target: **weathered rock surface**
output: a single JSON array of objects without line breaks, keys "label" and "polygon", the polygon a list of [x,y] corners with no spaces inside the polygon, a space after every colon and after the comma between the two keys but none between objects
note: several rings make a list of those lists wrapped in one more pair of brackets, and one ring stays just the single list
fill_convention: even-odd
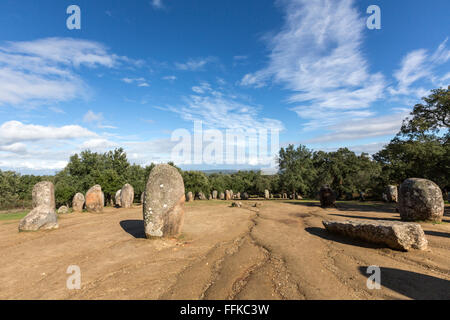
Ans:
[{"label": "weathered rock surface", "polygon": [[323,221],[323,224],[329,232],[336,233],[353,238],[358,239],[377,244],[383,244],[395,250],[405,250],[407,251],[413,249],[423,250],[427,249],[428,242],[420,225],[415,223],[410,223],[390,221],[380,221],[348,220],[346,221]]},{"label": "weathered rock surface", "polygon": [[134,188],[129,184],[125,184],[122,188],[120,193],[121,203],[122,208],[131,208],[133,204],[134,198]]},{"label": "weathered rock surface", "polygon": [[115,195],[115,204],[117,207],[121,207],[122,206],[121,201],[121,195],[122,189],[121,189],[117,191]]},{"label": "weathered rock surface", "polygon": [[212,193],[212,197],[215,201],[217,199],[218,195],[218,191],[214,190]]},{"label": "weathered rock surface", "polygon": [[322,186],[319,193],[321,205],[322,208],[335,207],[336,198],[336,194],[335,193],[329,186],[325,185],[326,186]]},{"label": "weathered rock surface", "polygon": [[242,202],[234,202],[230,205],[233,207],[236,207],[241,208],[242,206]]},{"label": "weathered rock surface", "polygon": [[203,192],[199,192],[197,195],[197,197],[198,199],[204,201],[202,200],[207,200],[207,199],[204,193]]},{"label": "weathered rock surface", "polygon": [[72,201],[72,207],[74,212],[82,212],[84,207],[85,202],[85,198],[83,194],[81,193],[76,193]]},{"label": "weathered rock surface", "polygon": [[265,190],[265,194],[264,197],[266,200],[270,199],[270,195],[269,190]]},{"label": "weathered rock surface", "polygon": [[232,199],[231,192],[228,190],[226,190],[225,193],[225,200],[230,200]]},{"label": "weathered rock surface", "polygon": [[188,192],[186,196],[186,198],[187,202],[191,202],[194,201],[193,193],[192,192]]},{"label": "weathered rock surface", "polygon": [[407,221],[426,221],[441,222],[444,214],[444,202],[441,190],[435,183],[429,180],[416,178],[410,178],[403,182],[400,187],[398,208],[402,220]]},{"label": "weathered rock surface", "polygon": [[386,188],[386,193],[388,203],[389,202],[398,202],[398,191],[396,186],[390,185]]},{"label": "weathered rock surface", "polygon": [[220,200],[224,200],[225,199],[225,195],[222,191],[220,194]]},{"label": "weathered rock surface", "polygon": [[36,231],[42,229],[46,230],[51,229],[58,228],[57,216],[55,211],[56,207],[55,200],[54,187],[53,183],[45,181],[38,183],[33,187],[32,194],[32,211],[19,222],[19,231]]},{"label": "weathered rock surface", "polygon": [[88,212],[95,213],[99,213],[103,212],[104,204],[104,195],[103,193],[100,185],[96,185],[92,187],[91,187],[86,194],[86,208]]},{"label": "weathered rock surface", "polygon": [[237,194],[236,192],[236,197],[235,198],[240,200],[241,199],[241,195],[239,191]]},{"label": "weathered rock surface", "polygon": [[150,173],[146,186],[145,197],[143,209],[143,214],[146,238],[151,238],[172,237],[180,234],[184,220],[185,191],[183,179],[177,169],[172,166],[166,164],[162,164],[154,167]]},{"label": "weathered rock surface", "polygon": [[42,206],[48,207],[54,210],[56,209],[55,198],[54,187],[53,183],[47,181],[43,181],[38,183],[33,187],[32,192],[32,207],[34,208]]},{"label": "weathered rock surface", "polygon": [[58,214],[67,214],[69,212],[69,208],[66,206],[62,206],[58,209],[57,213],[58,211]]}]

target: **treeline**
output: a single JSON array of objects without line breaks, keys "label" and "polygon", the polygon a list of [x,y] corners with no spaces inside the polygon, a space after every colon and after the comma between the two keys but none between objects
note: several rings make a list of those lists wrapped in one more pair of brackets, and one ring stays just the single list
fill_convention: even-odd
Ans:
[{"label": "treeline", "polygon": [[[292,145],[281,149],[278,156],[279,172],[274,175],[264,175],[257,171],[241,171],[231,174],[217,173],[207,174],[197,171],[183,171],[179,168],[184,180],[186,191],[191,191],[195,194],[202,192],[207,195],[214,190],[221,192],[228,190],[262,196],[267,188],[272,194],[297,193],[306,198],[314,198],[321,186],[327,184],[335,191],[339,199],[349,199],[357,197],[361,191],[369,198],[380,199],[387,185],[399,185],[406,179],[411,177],[426,178],[438,184],[444,193],[450,190],[450,142],[449,137],[450,98],[449,88],[433,90],[431,95],[423,99],[424,103],[415,106],[410,118],[405,119],[400,131],[395,138],[379,152],[371,157],[367,154],[358,155],[345,147],[334,152],[313,151],[301,145],[297,147]],[[0,172],[0,209],[7,209],[19,207],[29,207],[31,202],[31,190],[36,183],[45,179],[54,182],[57,205],[71,205],[72,197],[78,192],[85,192],[95,184],[101,184],[107,204],[125,183],[131,184],[134,188],[137,203],[145,187],[147,178],[154,164],[144,167],[130,163],[124,150],[120,148],[103,154],[86,151],[73,155],[65,169],[52,176],[21,175],[12,171]]]}]

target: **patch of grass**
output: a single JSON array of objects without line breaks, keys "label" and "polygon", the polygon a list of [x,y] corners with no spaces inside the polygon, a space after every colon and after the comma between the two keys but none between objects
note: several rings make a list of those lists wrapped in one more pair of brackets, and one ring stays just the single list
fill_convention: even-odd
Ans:
[{"label": "patch of grass", "polygon": [[20,212],[5,214],[0,214],[0,221],[18,220],[19,220],[26,216],[29,212],[30,211],[22,211],[24,212]]}]

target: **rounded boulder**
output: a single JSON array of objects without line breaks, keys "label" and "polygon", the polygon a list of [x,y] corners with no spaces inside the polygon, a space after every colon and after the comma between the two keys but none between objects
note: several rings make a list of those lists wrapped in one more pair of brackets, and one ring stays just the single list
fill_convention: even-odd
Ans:
[{"label": "rounded boulder", "polygon": [[444,202],[441,189],[433,182],[427,179],[411,178],[404,181],[400,186],[398,208],[402,221],[426,221],[441,222],[444,214]]}]

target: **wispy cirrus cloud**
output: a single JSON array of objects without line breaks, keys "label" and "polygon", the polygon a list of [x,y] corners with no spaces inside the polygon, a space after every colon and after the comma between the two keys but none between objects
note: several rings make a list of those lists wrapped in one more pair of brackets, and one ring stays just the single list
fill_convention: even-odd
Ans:
[{"label": "wispy cirrus cloud", "polygon": [[145,78],[142,77],[138,78],[130,78],[126,77],[122,79],[122,81],[128,84],[133,84],[133,83],[137,84],[138,87],[148,87],[150,86]]},{"label": "wispy cirrus cloud", "polygon": [[164,108],[164,110],[175,112],[181,116],[181,118],[187,121],[201,121],[206,127],[214,129],[247,130],[250,129],[271,129],[280,131],[284,130],[283,124],[280,120],[268,118],[261,116],[262,107],[245,102],[239,101],[235,95],[215,89],[208,82],[201,82],[199,85],[192,88],[194,94],[184,97],[184,104],[179,107],[172,107]]},{"label": "wispy cirrus cloud", "polygon": [[423,49],[414,50],[406,55],[401,62],[399,69],[395,71],[393,76],[397,81],[396,85],[389,88],[389,93],[393,96],[411,96],[414,98],[420,98],[426,94],[428,90],[418,84],[419,80],[424,80],[435,86],[444,86],[449,77],[448,72],[446,75],[444,70],[448,70],[448,68],[442,68],[442,65],[448,64],[450,57],[450,50],[447,45],[448,37],[439,45],[435,52],[431,53],[427,50]]},{"label": "wispy cirrus cloud", "polygon": [[175,63],[175,67],[180,70],[185,71],[202,71],[206,65],[214,62],[218,60],[217,59],[213,57],[203,57],[205,58],[188,59],[188,61],[182,63],[178,62]]},{"label": "wispy cirrus cloud", "polygon": [[325,113],[330,121],[333,114],[341,120],[355,115],[370,116],[371,112],[367,110],[373,102],[381,97],[385,86],[385,81],[383,75],[379,73],[371,73],[367,62],[361,51],[362,38],[365,22],[354,7],[354,0],[338,0],[334,1],[322,0],[315,1],[299,0],[293,1],[279,1],[285,12],[285,23],[281,31],[272,37],[269,42],[270,52],[268,66],[254,73],[245,75],[241,82],[242,85],[260,87],[265,86],[269,80],[279,83],[292,92],[288,99],[290,103],[297,105],[291,109],[301,117],[309,121],[304,127],[317,126]]}]

